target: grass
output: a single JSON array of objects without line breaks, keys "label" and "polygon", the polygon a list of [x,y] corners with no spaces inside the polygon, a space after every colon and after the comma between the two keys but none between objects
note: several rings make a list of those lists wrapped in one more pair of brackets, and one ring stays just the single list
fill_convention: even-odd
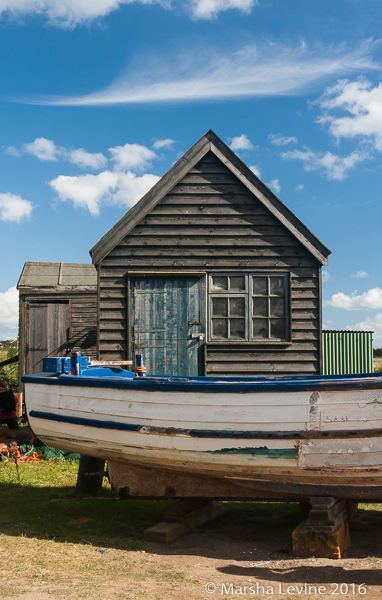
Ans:
[{"label": "grass", "polygon": [[[94,598],[125,600],[176,598],[185,598],[192,586],[203,597],[202,583],[190,578],[181,570],[177,570],[170,563],[170,554],[159,562],[151,562],[143,536],[144,529],[162,520],[163,501],[113,501],[110,486],[106,482],[99,494],[80,494],[75,491],[78,463],[43,461],[39,463],[19,464],[19,480],[13,463],[0,463],[0,598],[32,593],[36,598],[43,593],[54,594],[55,598],[78,600]],[[211,536],[211,544],[222,535],[228,540],[247,542],[272,539],[276,545],[271,554],[280,560],[290,542],[290,533],[301,520],[301,513],[297,503],[276,503],[226,502],[226,513],[203,527]],[[359,515],[373,526],[382,527],[382,505],[360,505]]]},{"label": "grass", "polygon": [[116,502],[112,500],[110,486],[105,484],[101,492],[97,494],[86,493],[86,498],[75,491],[78,463],[43,461],[39,463],[27,463],[19,465],[19,482],[14,463],[0,464],[0,481],[2,513],[7,515],[6,523],[2,522],[2,530],[12,534],[43,539],[54,539],[74,544],[87,543],[109,547],[129,549],[143,548],[142,534],[144,529],[161,520],[161,510],[164,503],[131,501],[127,502]]},{"label": "grass", "polygon": [[55,594],[70,594],[71,598],[86,598],[96,589],[98,598],[113,593],[113,598],[144,598],[148,587],[155,581],[165,583],[171,587],[182,586],[194,583],[180,571],[171,571],[164,565],[159,569],[155,569],[145,560],[131,560],[131,552],[147,548],[143,538],[143,530],[161,520],[164,502],[147,502],[138,501],[120,502],[112,500],[110,487],[107,483],[98,494],[82,496],[75,491],[78,464],[67,462],[42,462],[19,465],[20,481],[13,463],[0,463],[1,522],[0,547],[0,597],[9,596],[31,592],[48,591]]}]

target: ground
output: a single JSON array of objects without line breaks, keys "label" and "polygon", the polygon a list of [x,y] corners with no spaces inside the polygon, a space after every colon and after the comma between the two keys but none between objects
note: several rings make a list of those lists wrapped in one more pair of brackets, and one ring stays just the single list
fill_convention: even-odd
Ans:
[{"label": "ground", "polygon": [[378,600],[382,599],[382,504],[362,505],[351,527],[352,544],[345,558],[338,560],[292,557],[291,531],[303,519],[298,504],[227,502],[224,515],[168,545],[148,544],[143,539],[143,530],[161,520],[164,502],[142,501],[113,501],[107,484],[98,495],[86,497],[75,492],[77,464],[44,462],[20,465],[18,476],[13,463],[0,463],[0,598],[14,600],[75,600],[79,599],[156,600],[254,599],[335,598]]}]

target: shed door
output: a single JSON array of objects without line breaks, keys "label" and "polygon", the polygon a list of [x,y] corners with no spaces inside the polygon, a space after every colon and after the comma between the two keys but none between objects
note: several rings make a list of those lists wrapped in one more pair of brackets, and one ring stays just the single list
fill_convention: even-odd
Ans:
[{"label": "shed door", "polygon": [[192,376],[203,374],[205,331],[205,278],[200,276],[188,277],[184,276],[162,277],[151,277],[137,276],[130,279],[133,353],[144,353],[147,373],[155,375],[169,375]]},{"label": "shed door", "polygon": [[41,372],[43,368],[42,359],[47,356],[66,356],[69,352],[68,344],[69,336],[69,303],[29,303],[28,308],[27,362],[26,369],[26,374]]}]

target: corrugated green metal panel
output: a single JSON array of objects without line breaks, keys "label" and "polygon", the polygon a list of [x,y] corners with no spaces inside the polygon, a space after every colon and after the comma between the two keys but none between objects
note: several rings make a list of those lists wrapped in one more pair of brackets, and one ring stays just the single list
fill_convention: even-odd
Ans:
[{"label": "corrugated green metal panel", "polygon": [[323,375],[367,373],[373,372],[373,331],[327,331],[322,331]]}]

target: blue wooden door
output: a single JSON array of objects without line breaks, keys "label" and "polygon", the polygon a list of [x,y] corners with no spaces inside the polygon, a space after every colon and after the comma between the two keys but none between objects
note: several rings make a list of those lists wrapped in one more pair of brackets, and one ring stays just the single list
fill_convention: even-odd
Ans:
[{"label": "blue wooden door", "polygon": [[131,300],[132,340],[134,353],[144,353],[147,373],[155,375],[170,375],[191,376],[203,374],[205,333],[205,278],[198,276],[147,277],[143,276],[137,276],[130,279]]}]

